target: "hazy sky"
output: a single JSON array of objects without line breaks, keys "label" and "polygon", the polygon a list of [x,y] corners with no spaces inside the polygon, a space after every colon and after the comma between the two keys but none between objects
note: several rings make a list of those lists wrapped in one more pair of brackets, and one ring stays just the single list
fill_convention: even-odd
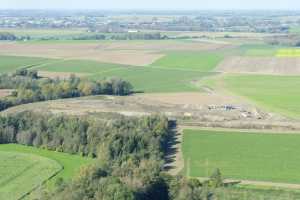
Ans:
[{"label": "hazy sky", "polygon": [[28,9],[32,8],[51,9],[159,9],[170,10],[191,9],[195,10],[216,9],[286,9],[291,10],[300,9],[300,0],[0,0],[0,9],[12,8],[15,9]]}]

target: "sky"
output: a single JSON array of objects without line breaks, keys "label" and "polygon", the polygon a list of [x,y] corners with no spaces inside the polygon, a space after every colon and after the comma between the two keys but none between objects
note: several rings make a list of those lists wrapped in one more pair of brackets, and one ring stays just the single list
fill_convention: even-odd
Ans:
[{"label": "sky", "polygon": [[300,9],[300,0],[0,0],[0,9],[100,9],[105,10],[109,9],[126,10],[136,9],[149,10],[215,10],[250,9],[266,9],[295,10]]}]

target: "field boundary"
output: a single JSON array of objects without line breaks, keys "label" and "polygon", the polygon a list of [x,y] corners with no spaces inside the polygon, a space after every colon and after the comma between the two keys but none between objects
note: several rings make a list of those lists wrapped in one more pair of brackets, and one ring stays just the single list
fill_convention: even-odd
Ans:
[{"label": "field boundary", "polygon": [[[234,131],[243,133],[260,134],[278,134],[282,135],[289,134],[300,134],[300,129],[298,130],[283,130],[265,129],[246,129],[230,128],[214,127],[210,127],[192,126],[188,126],[182,125],[180,126],[182,130],[198,130],[217,131],[221,131],[228,132],[230,135],[230,131]],[[281,131],[280,132],[280,133],[277,132]]]},{"label": "field boundary", "polygon": [[[261,181],[247,180],[243,180],[226,178],[222,181],[226,184],[234,183],[245,186],[249,185],[254,186],[268,187],[277,188],[294,189],[300,189],[300,184],[286,183],[277,182]],[[201,181],[206,181],[210,179],[206,177],[205,177],[197,177],[197,179]]]}]

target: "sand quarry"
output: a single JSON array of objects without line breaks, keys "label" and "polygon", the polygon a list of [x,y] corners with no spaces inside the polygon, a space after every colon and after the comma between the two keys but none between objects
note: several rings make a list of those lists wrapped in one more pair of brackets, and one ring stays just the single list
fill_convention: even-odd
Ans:
[{"label": "sand quarry", "polygon": [[28,104],[13,107],[1,113],[6,114],[20,112],[28,110],[32,110],[36,112],[48,112],[58,114],[62,113],[72,115],[77,115],[81,116],[88,115],[114,115],[114,114],[134,117],[155,114],[163,114],[172,119],[176,119],[179,124],[186,126],[218,127],[229,128],[249,129],[253,128],[258,129],[280,129],[289,130],[300,129],[300,124],[296,121],[292,121],[276,114],[266,112],[256,107],[245,102],[237,102],[234,98],[228,97],[222,97],[217,94],[197,93],[175,93],[171,94],[141,94],[121,97],[115,96],[99,96],[83,97],[79,98],[58,100]]}]

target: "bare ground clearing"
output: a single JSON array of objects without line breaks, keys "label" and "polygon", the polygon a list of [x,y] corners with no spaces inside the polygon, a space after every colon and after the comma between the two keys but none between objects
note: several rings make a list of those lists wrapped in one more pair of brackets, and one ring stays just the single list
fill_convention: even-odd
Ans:
[{"label": "bare ground clearing", "polygon": [[188,105],[221,105],[219,106],[226,104],[237,104],[238,102],[237,100],[228,96],[221,95],[216,93],[207,93],[191,92],[188,92],[184,93],[159,93],[147,94],[137,95],[147,100],[158,101],[163,103],[172,104],[183,105],[181,104]]},{"label": "bare ground clearing", "polygon": [[300,75],[300,58],[293,58],[271,57],[246,57],[234,56],[226,58],[217,66],[216,71],[230,73],[247,73],[260,74],[281,75]]},{"label": "bare ground clearing", "polygon": [[163,40],[159,41],[129,41],[113,42],[105,44],[98,45],[97,49],[116,50],[141,50],[162,51],[173,51],[175,50],[182,51],[197,50],[195,51],[210,50],[214,50],[222,48],[224,48],[231,45],[225,44],[220,44],[205,42],[189,42],[169,40]]},{"label": "bare ground clearing", "polygon": [[[187,95],[183,93],[175,94],[153,94],[154,98],[150,94],[119,97],[113,96],[98,96],[59,100],[22,105],[11,108],[2,113],[13,113],[27,110],[31,110],[39,112],[64,113],[72,115],[84,115],[104,113],[119,114],[127,116],[138,116],[156,114],[163,114],[167,116],[171,119],[176,119],[181,124],[208,127],[239,128],[243,129],[247,128],[270,129],[279,129],[277,128],[290,129],[297,128],[294,121],[262,111],[255,107],[247,104],[238,104],[221,98],[216,102],[216,96],[202,93],[197,94],[187,93],[192,97],[189,101]],[[205,100],[201,100],[202,96]],[[186,98],[186,100],[180,100]]]},{"label": "bare ground clearing", "polygon": [[3,97],[9,96],[14,90],[8,89],[0,89],[0,98]]},{"label": "bare ground clearing", "polygon": [[27,44],[5,43],[0,43],[0,54],[5,55],[22,56],[37,57],[41,57],[57,59],[77,59],[90,60],[108,63],[112,63],[128,65],[144,66],[152,63],[163,56],[163,54],[148,50],[122,50],[118,49],[114,50],[110,50],[98,48],[97,44],[38,44]]}]

